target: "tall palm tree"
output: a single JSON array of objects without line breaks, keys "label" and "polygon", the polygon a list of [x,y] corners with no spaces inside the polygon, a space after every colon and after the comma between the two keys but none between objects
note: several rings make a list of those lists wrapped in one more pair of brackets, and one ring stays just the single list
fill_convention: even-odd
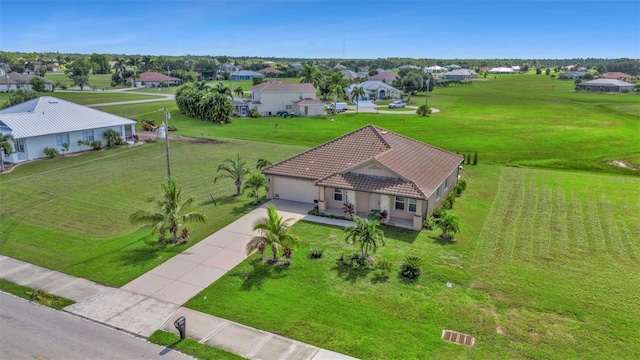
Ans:
[{"label": "tall palm tree", "polygon": [[360,242],[361,254],[362,258],[367,258],[369,250],[376,251],[379,243],[383,246],[385,245],[384,232],[378,228],[379,222],[378,220],[371,220],[360,218],[356,215],[353,220],[356,222],[356,226],[351,226],[344,229],[347,234],[346,241],[350,241],[355,244],[356,242]]},{"label": "tall palm tree", "polygon": [[120,84],[124,83],[125,79],[126,67],[126,60],[123,58],[119,57],[115,57],[114,60],[115,64],[114,62],[113,68],[116,75],[117,73],[117,77]]},{"label": "tall palm tree", "polygon": [[230,88],[225,86],[224,83],[220,82],[214,87],[213,86],[213,91],[214,91],[222,95],[225,95],[231,97],[232,95]]},{"label": "tall palm tree", "polygon": [[152,234],[160,233],[159,242],[165,242],[165,237],[167,232],[171,233],[172,237],[169,243],[174,243],[178,242],[178,232],[183,225],[188,222],[206,222],[205,216],[199,213],[185,213],[193,202],[193,198],[188,198],[182,202],[181,193],[181,188],[178,187],[176,181],[172,180],[169,184],[161,184],[162,192],[159,198],[149,198],[150,202],[155,202],[158,208],[158,212],[151,212],[144,210],[139,210],[130,215],[129,219],[132,224],[146,224],[152,228]]},{"label": "tall palm tree", "polygon": [[441,237],[445,239],[453,239],[455,234],[459,233],[461,228],[460,224],[460,220],[458,216],[452,213],[447,213],[439,219],[436,224],[436,227],[440,228],[442,232]]},{"label": "tall palm tree", "polygon": [[356,103],[356,113],[358,113],[359,105],[359,99],[364,97],[365,95],[366,97],[366,92],[363,87],[359,86],[355,86],[352,90],[350,96],[351,94],[351,101]]},{"label": "tall palm tree", "polygon": [[305,63],[301,72],[300,77],[301,78],[300,83],[311,83],[314,87],[318,87],[319,83],[321,79],[322,75],[319,69],[312,65],[307,63]]},{"label": "tall palm tree", "polygon": [[253,204],[256,205],[260,202],[259,196],[259,192],[263,187],[268,192],[268,185],[266,179],[264,175],[260,173],[255,173],[249,177],[242,188],[242,192],[249,190],[248,196],[254,198]]},{"label": "tall palm tree", "polygon": [[136,56],[132,56],[128,58],[127,63],[128,65],[133,67],[134,74],[132,80],[134,88],[135,86],[135,82],[137,77],[138,67],[141,61],[140,57]]},{"label": "tall palm tree", "polygon": [[251,254],[253,251],[263,249],[267,247],[271,249],[273,256],[273,260],[277,260],[278,256],[278,251],[281,247],[296,248],[300,242],[299,237],[290,233],[290,225],[296,220],[292,218],[284,220],[282,216],[278,216],[277,210],[273,205],[267,206],[267,216],[259,220],[254,226],[253,230],[259,231],[260,235],[252,238],[249,242],[246,247],[247,254]]},{"label": "tall palm tree", "polygon": [[217,173],[223,173],[214,178],[214,183],[221,178],[228,178],[233,180],[237,191],[235,196],[239,196],[241,193],[242,184],[245,177],[250,174],[250,170],[246,162],[240,158],[238,153],[237,160],[225,159],[222,164],[219,165],[217,169]]},{"label": "tall palm tree", "polygon": [[327,80],[329,84],[330,92],[335,94],[334,103],[334,110],[337,106],[337,100],[340,95],[344,95],[344,87],[347,86],[347,80],[341,72],[330,73]]},{"label": "tall palm tree", "polygon": [[11,143],[14,139],[12,135],[10,134],[4,134],[0,133],[0,151],[4,152],[0,155],[0,172],[4,172],[4,157],[4,153],[10,154],[13,150],[12,143]]}]

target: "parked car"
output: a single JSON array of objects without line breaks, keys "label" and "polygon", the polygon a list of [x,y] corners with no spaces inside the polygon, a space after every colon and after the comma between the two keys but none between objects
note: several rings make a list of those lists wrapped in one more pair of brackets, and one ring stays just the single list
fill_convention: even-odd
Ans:
[{"label": "parked car", "polygon": [[404,102],[400,101],[393,101],[387,106],[390,108],[403,108],[407,105]]}]

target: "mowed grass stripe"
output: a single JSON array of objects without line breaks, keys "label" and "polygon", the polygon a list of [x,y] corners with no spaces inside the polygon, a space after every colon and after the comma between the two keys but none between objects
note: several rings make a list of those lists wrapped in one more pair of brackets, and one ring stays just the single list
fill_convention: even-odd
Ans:
[{"label": "mowed grass stripe", "polygon": [[565,255],[567,251],[570,251],[571,247],[569,243],[568,222],[569,222],[567,208],[567,200],[565,191],[556,183],[554,183],[555,191],[553,214],[554,212],[553,218],[556,220],[552,222],[552,231],[553,239],[552,243],[553,249],[557,249],[561,255]]},{"label": "mowed grass stripe", "polygon": [[571,191],[569,195],[569,224],[568,224],[571,247],[574,249],[573,253],[587,253],[590,251],[589,240],[585,230],[586,230],[585,220],[583,210],[583,205],[575,191]]},{"label": "mowed grass stripe", "polygon": [[519,241],[518,233],[521,226],[521,215],[525,206],[525,190],[526,180],[530,175],[527,173],[522,173],[523,177],[522,178],[518,177],[511,180],[513,185],[510,189],[511,192],[507,210],[503,219],[503,225],[501,231],[500,230],[502,249],[501,253],[503,259],[510,259],[514,258],[516,245]]},{"label": "mowed grass stripe", "polygon": [[517,242],[517,253],[519,258],[527,260],[531,260],[534,258],[533,249],[536,236],[537,227],[534,221],[537,207],[538,197],[537,186],[535,182],[531,180],[531,173],[526,184],[524,192],[526,195],[526,199],[522,213],[521,219],[520,230],[518,236],[519,240]]},{"label": "mowed grass stripe", "polygon": [[592,252],[606,253],[606,243],[600,222],[600,218],[598,208],[598,201],[592,199],[592,195],[584,194],[583,196],[590,199],[583,204],[585,209],[587,230],[587,235],[589,239],[590,248]]},{"label": "mowed grass stripe", "polygon": [[538,201],[536,209],[536,214],[534,218],[534,222],[537,226],[536,237],[534,248],[534,257],[546,257],[550,256],[550,246],[551,238],[550,229],[552,213],[552,194],[551,189],[547,187],[542,178],[538,177],[536,182],[538,189]]},{"label": "mowed grass stripe", "polygon": [[620,234],[616,225],[616,221],[613,206],[609,200],[603,197],[601,197],[599,204],[599,208],[600,222],[607,248],[609,248],[612,253],[624,259],[628,260],[629,256],[625,250],[624,244],[620,237]]},{"label": "mowed grass stripe", "polygon": [[[618,227],[621,237],[621,242],[623,243],[625,251],[629,256],[631,260],[640,260],[640,250],[638,246],[640,241],[640,239],[634,237],[632,231],[629,227],[627,223],[622,219],[616,219],[616,226]],[[638,232],[636,228],[636,235]]]}]

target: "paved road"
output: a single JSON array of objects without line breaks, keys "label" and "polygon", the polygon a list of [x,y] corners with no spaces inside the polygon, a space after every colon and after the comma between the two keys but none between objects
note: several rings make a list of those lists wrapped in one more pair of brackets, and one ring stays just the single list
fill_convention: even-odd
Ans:
[{"label": "paved road", "polygon": [[49,360],[58,359],[143,359],[192,360],[194,359],[176,351],[169,351],[164,347],[150,343],[144,340],[99,324],[73,316],[67,313],[36,305],[0,291],[0,359],[45,359]]}]

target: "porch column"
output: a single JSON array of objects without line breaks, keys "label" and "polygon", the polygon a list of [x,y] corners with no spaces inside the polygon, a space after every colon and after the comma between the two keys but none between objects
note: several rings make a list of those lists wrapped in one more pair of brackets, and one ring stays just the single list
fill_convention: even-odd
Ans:
[{"label": "porch column", "polygon": [[325,187],[321,186],[317,188],[319,188],[318,207],[318,209],[320,212],[324,212],[326,210],[325,195]]},{"label": "porch column", "polygon": [[422,208],[423,204],[423,200],[417,200],[416,203],[416,212],[413,217],[413,229],[416,230],[421,230],[423,225],[423,220],[422,222],[423,214]]}]

